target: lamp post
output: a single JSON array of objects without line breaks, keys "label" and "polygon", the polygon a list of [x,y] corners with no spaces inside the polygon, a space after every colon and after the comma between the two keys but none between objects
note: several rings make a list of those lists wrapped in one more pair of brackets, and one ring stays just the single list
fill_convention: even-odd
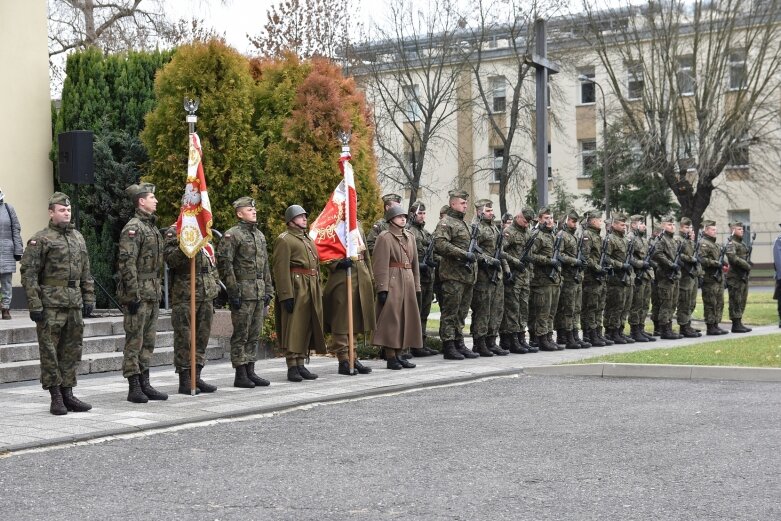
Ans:
[{"label": "lamp post", "polygon": [[603,126],[602,130],[603,138],[603,169],[605,200],[605,208],[606,218],[610,219],[610,195],[609,191],[610,187],[609,178],[609,156],[607,146],[607,131],[606,108],[605,97],[604,92],[600,84],[593,79],[581,74],[577,78],[582,82],[586,82],[594,84],[599,89],[602,99],[602,120]]}]

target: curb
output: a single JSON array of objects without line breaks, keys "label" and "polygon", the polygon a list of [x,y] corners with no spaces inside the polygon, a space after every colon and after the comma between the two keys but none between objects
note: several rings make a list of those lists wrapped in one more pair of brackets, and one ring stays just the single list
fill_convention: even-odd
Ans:
[{"label": "curb", "polygon": [[588,376],[626,378],[662,378],[700,380],[731,380],[761,382],[774,382],[781,383],[781,369],[775,368],[760,368],[733,366],[704,366],[682,365],[644,364],[599,363],[595,364],[583,364],[551,365],[525,368],[522,372],[526,375],[553,376]]}]

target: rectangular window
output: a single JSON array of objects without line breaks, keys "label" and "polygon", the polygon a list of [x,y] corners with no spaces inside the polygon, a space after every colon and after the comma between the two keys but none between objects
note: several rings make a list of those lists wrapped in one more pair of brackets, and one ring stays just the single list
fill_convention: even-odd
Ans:
[{"label": "rectangular window", "polygon": [[741,49],[730,51],[729,60],[729,88],[735,90],[745,88],[747,80],[746,55],[746,51]]},{"label": "rectangular window", "polygon": [[750,165],[749,147],[750,141],[750,137],[745,135],[736,145],[732,153],[728,167],[735,168],[744,168]]},{"label": "rectangular window", "polygon": [[502,76],[489,78],[489,84],[492,100],[492,113],[500,113],[506,111],[506,79]]},{"label": "rectangular window", "polygon": [[492,166],[493,170],[492,182],[500,182],[501,178],[501,173],[504,162],[503,164],[504,148],[493,148],[493,162]]},{"label": "rectangular window", "polygon": [[581,177],[590,177],[593,169],[597,166],[597,151],[596,140],[584,140],[580,142],[581,167],[581,171],[580,173]]},{"label": "rectangular window", "polygon": [[548,180],[552,180],[552,147],[550,141],[548,144],[547,165],[547,172]]},{"label": "rectangular window", "polygon": [[[591,81],[587,81],[581,80],[579,87],[579,104],[590,104],[595,103],[595,84]],[[590,80],[595,79],[595,73],[593,68],[585,68],[578,71],[580,77],[584,77]]]},{"label": "rectangular window", "polygon": [[418,97],[419,95],[419,85],[415,84],[416,85],[407,85],[403,86],[403,92],[405,101],[404,106],[406,120],[412,122],[421,120],[420,111],[420,106]]},{"label": "rectangular window", "polygon": [[627,98],[633,100],[642,98],[644,86],[644,82],[643,67],[642,63],[629,63],[627,66]]},{"label": "rectangular window", "polygon": [[695,83],[694,70],[694,60],[693,56],[689,55],[687,56],[682,56],[678,57],[678,87],[680,95],[692,95],[694,92]]}]

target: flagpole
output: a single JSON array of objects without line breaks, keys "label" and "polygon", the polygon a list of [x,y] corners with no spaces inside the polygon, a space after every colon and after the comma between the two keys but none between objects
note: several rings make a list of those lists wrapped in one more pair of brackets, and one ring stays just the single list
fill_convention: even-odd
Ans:
[{"label": "flagpole", "polygon": [[[197,254],[190,258],[190,363],[190,386],[191,396],[196,396],[197,373],[196,366],[196,309],[195,298],[196,280],[195,271]],[[188,113],[186,119],[189,131],[188,138],[188,156],[189,152],[195,130],[195,124],[197,120],[195,113],[198,107],[198,102],[191,99],[189,104],[185,100],[185,109]]]},{"label": "flagpole", "polygon": [[[355,375],[355,352],[353,326],[352,268],[348,267],[346,271],[347,306],[348,332],[348,355],[349,371],[350,375]],[[350,207],[350,190],[345,182],[346,193],[345,206],[345,245],[346,257],[350,259],[351,247],[350,224],[350,217],[352,210]],[[350,152],[349,142],[351,134],[343,131],[339,133],[339,138],[342,145],[342,155]]]}]

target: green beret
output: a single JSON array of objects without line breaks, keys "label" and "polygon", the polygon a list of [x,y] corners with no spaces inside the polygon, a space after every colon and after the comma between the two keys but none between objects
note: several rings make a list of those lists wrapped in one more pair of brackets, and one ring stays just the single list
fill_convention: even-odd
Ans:
[{"label": "green beret", "polygon": [[493,202],[489,199],[480,199],[474,202],[475,209],[476,208],[484,208],[482,207],[491,208],[493,207]]},{"label": "green beret", "polygon": [[682,217],[680,220],[680,224],[683,225],[691,225],[692,223],[691,219],[687,217]]},{"label": "green beret", "polygon": [[535,217],[534,212],[531,208],[525,207],[527,208],[523,208],[521,212],[524,217],[527,221],[531,221]]},{"label": "green beret", "polygon": [[415,212],[419,211],[423,211],[427,210],[425,205],[422,201],[418,200],[416,200],[412,205],[410,208],[410,211],[414,211]]},{"label": "green beret", "polygon": [[630,217],[631,222],[645,222],[645,218],[644,216],[639,214],[635,214]]},{"label": "green beret", "polygon": [[742,221],[732,221],[734,222],[730,222],[729,225],[731,227],[743,227],[744,225]]},{"label": "green beret", "polygon": [[58,204],[64,206],[70,206],[71,204],[69,196],[61,192],[56,192],[51,195],[49,202],[49,206],[54,204]]},{"label": "green beret", "polygon": [[393,193],[389,193],[382,196],[382,200],[385,204],[389,204],[392,202],[401,203],[401,196],[397,194]]},{"label": "green beret", "polygon": [[244,196],[234,201],[232,204],[235,209],[238,209],[244,207],[255,207],[256,205],[255,200],[248,196]]},{"label": "green beret", "polygon": [[125,189],[125,191],[131,199],[143,194],[148,193],[155,193],[156,188],[154,184],[150,183],[140,183],[131,185]]},{"label": "green beret", "polygon": [[702,224],[703,224],[703,227],[714,226],[716,226],[716,222],[713,220],[704,220]]},{"label": "green beret", "polygon": [[544,207],[540,208],[537,215],[540,216],[547,214],[551,214],[551,209],[548,207]]},{"label": "green beret", "polygon": [[451,190],[447,193],[452,200],[454,198],[465,199],[465,200],[469,198],[469,194],[466,191],[462,190]]},{"label": "green beret", "polygon": [[661,218],[660,222],[665,223],[675,223],[675,219],[674,216],[670,215],[669,215]]}]

